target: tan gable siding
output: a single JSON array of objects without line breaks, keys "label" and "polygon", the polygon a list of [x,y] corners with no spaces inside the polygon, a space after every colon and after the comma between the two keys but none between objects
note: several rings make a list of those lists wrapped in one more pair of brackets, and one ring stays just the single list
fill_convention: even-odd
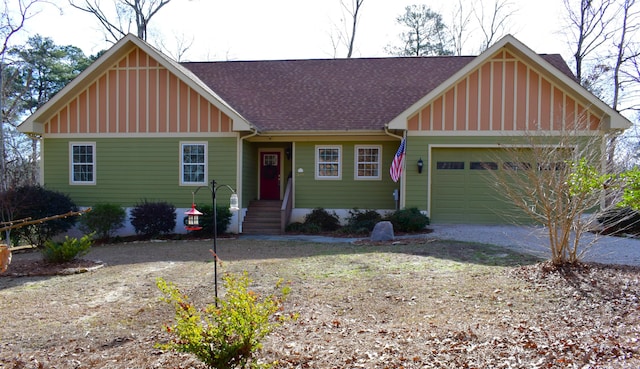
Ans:
[{"label": "tan gable siding", "polygon": [[146,53],[139,48],[135,48],[94,81],[83,91],[73,98],[54,116],[45,125],[46,134],[121,133],[190,133],[231,132],[231,119],[167,69],[160,65]]},{"label": "tan gable siding", "polygon": [[414,131],[473,132],[481,131],[490,132],[536,130],[559,130],[587,126],[593,130],[598,129],[600,117],[592,113],[585,104],[579,102],[560,86],[526,63],[504,50],[469,74],[453,86],[424,106],[415,114],[408,118],[408,129]]}]

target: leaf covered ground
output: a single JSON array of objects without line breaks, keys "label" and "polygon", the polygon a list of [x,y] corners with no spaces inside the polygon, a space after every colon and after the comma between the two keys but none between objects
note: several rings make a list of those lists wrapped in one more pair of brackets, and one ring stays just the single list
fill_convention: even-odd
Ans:
[{"label": "leaf covered ground", "polygon": [[[286,312],[298,313],[298,320],[286,322],[269,336],[260,355],[263,361],[277,361],[276,368],[640,368],[640,268],[593,264],[585,264],[568,268],[553,268],[544,262],[494,246],[426,239],[390,244],[328,244],[224,239],[218,241],[218,253],[222,261],[218,273],[247,271],[254,282],[254,290],[267,294],[281,277],[291,282],[292,292],[286,304]],[[84,258],[99,262],[65,267],[61,275],[28,275],[47,274],[36,253],[16,254],[7,274],[0,275],[0,311],[3,326],[0,332],[0,368],[205,368],[189,355],[157,350],[153,344],[170,339],[161,326],[172,323],[172,308],[159,301],[160,293],[154,284],[157,276],[174,282],[200,306],[212,302],[214,283],[210,241],[171,241],[97,246]]]}]

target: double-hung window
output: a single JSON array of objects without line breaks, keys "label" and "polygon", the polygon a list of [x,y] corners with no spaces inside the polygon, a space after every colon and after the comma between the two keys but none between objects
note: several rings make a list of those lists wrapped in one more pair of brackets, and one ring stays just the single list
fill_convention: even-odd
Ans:
[{"label": "double-hung window", "polygon": [[70,183],[74,185],[92,185],[96,184],[96,143],[90,143],[70,142]]},{"label": "double-hung window", "polygon": [[181,150],[181,168],[180,181],[181,185],[207,185],[207,147],[206,143],[198,142],[183,142],[180,144]]},{"label": "double-hung window", "polygon": [[360,180],[377,180],[381,179],[381,146],[365,146],[355,145],[355,179]]},{"label": "double-hung window", "polygon": [[316,146],[316,179],[330,180],[337,179],[341,179],[341,146]]}]

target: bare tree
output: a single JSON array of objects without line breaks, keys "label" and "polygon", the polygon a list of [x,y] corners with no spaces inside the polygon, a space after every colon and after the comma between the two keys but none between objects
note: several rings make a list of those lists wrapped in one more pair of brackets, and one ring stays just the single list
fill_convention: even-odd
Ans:
[{"label": "bare tree", "polygon": [[[600,148],[603,137],[595,132],[591,135],[585,134],[583,130],[578,128],[565,130],[553,135],[540,131],[527,132],[525,144],[503,147],[503,154],[496,158],[498,166],[487,171],[489,181],[494,184],[502,200],[513,206],[516,212],[525,222],[543,225],[549,242],[550,261],[555,265],[573,264],[579,261],[590,245],[581,242],[582,236],[591,230],[598,216],[591,211],[600,208],[604,187],[605,176],[600,165]],[[515,214],[501,214],[513,219]]]},{"label": "bare tree", "polygon": [[[12,115],[5,105],[5,98],[8,94],[8,86],[14,82],[13,78],[7,78],[9,75],[5,69],[7,52],[12,38],[23,29],[26,21],[36,13],[32,12],[36,4],[45,1],[41,0],[17,0],[17,5],[15,0],[3,0],[0,16],[0,48],[0,149],[0,169],[2,174],[0,177],[0,192],[6,191],[8,187],[7,169],[7,146],[5,134],[5,125],[8,121],[8,117]],[[11,8],[8,3],[12,4]]]},{"label": "bare tree", "polygon": [[568,27],[573,39],[571,41],[575,48],[573,56],[575,65],[575,74],[580,83],[584,83],[585,79],[583,74],[585,65],[589,57],[593,57],[597,50],[603,46],[612,36],[610,25],[613,19],[610,13],[610,7],[614,0],[579,0],[579,6],[577,10],[573,0],[563,0],[567,13],[569,23]]},{"label": "bare tree", "polygon": [[463,54],[464,45],[468,36],[467,32],[471,19],[471,12],[465,12],[463,5],[467,3],[462,0],[458,0],[457,4],[454,8],[452,16],[452,21],[449,27],[454,51],[454,54],[459,56]]},{"label": "bare tree", "polygon": [[[462,55],[465,51],[464,45],[471,41],[477,46],[472,50],[466,51],[472,53],[481,53],[509,31],[509,21],[515,12],[513,5],[509,0],[492,0],[491,4],[486,3],[482,0],[467,1],[459,0],[453,9],[451,20],[447,27],[449,32],[455,55]],[[482,39],[478,43],[478,36]]]},{"label": "bare tree", "polygon": [[358,23],[359,21],[364,0],[348,0],[352,3],[348,4],[345,0],[340,0],[340,4],[342,9],[342,17],[340,21],[340,24],[335,26],[335,32],[330,35],[335,58],[337,54],[337,50],[343,46],[347,48],[347,58],[351,58],[355,47],[355,40]]},{"label": "bare tree", "polygon": [[511,17],[514,13],[511,2],[508,0],[494,0],[491,8],[488,12],[483,0],[479,0],[473,8],[473,13],[479,25],[479,27],[484,37],[484,39],[481,45],[481,52],[487,49],[496,41],[505,34],[505,32],[508,28],[508,23]]},{"label": "bare tree", "polygon": [[91,14],[95,16],[103,27],[110,37],[106,38],[110,41],[115,42],[130,32],[133,23],[136,28],[136,35],[143,40],[147,40],[147,31],[148,25],[151,19],[157,12],[172,0],[114,0],[110,2],[114,9],[106,10],[99,0],[69,0],[70,5],[78,9]]}]

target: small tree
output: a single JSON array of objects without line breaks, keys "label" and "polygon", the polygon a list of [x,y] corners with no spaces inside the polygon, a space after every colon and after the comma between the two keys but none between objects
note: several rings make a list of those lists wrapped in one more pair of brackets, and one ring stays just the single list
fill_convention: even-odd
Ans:
[{"label": "small tree", "polygon": [[402,46],[388,46],[386,51],[392,55],[403,56],[421,56],[444,55],[450,55],[454,52],[448,48],[452,44],[447,38],[446,26],[444,23],[441,15],[424,5],[414,5],[405,7],[405,13],[397,17],[397,24],[404,26],[407,30],[400,35]]},{"label": "small tree", "polygon": [[556,265],[577,263],[588,247],[580,249],[580,242],[583,235],[592,229],[605,192],[605,184],[609,176],[604,173],[604,168],[599,167],[603,137],[596,133],[590,135],[577,131],[565,131],[553,136],[540,132],[528,132],[525,144],[505,147],[503,151],[507,154],[495,159],[500,163],[497,170],[488,170],[491,180],[495,182],[498,192],[526,218],[535,223],[544,225],[548,236],[551,262]]},{"label": "small tree", "polygon": [[159,347],[193,354],[209,368],[227,369],[238,368],[266,368],[270,365],[258,363],[255,355],[261,348],[263,339],[278,323],[270,319],[280,310],[290,290],[289,286],[280,287],[280,282],[276,285],[277,293],[262,297],[249,289],[251,281],[246,272],[241,276],[227,274],[224,278],[226,296],[218,301],[220,306],[211,304],[202,309],[197,309],[181,291],[173,284],[161,279],[157,279],[157,285],[164,295],[163,300],[174,307],[176,324],[164,327],[175,339]]}]

